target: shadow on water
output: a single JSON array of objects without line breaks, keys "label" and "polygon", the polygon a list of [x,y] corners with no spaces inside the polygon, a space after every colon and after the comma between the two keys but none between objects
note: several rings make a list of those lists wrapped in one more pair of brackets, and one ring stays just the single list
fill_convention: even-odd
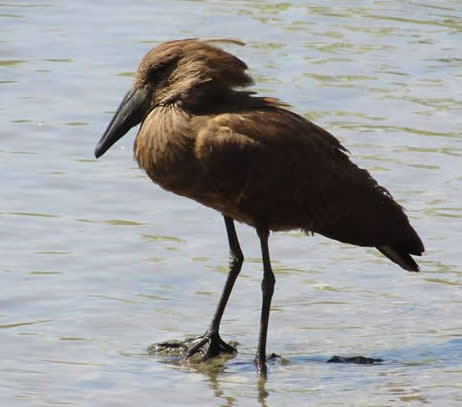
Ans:
[{"label": "shadow on water", "polygon": [[[375,357],[382,360],[380,363],[348,363],[353,364],[383,366],[415,366],[432,368],[440,364],[448,367],[462,366],[462,337],[437,344],[422,344],[415,346],[406,346],[379,351]],[[281,364],[286,365],[292,364],[297,365],[301,365],[326,363],[333,357],[330,355],[298,355],[285,358],[281,358]],[[348,358],[349,356],[343,356]]]}]

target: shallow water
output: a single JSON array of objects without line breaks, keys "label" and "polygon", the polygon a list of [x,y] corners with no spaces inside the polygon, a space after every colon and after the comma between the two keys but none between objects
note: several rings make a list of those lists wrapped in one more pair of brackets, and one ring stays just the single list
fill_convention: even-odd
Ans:
[{"label": "shallow water", "polygon": [[[0,404],[5,406],[54,405],[284,406],[291,405],[340,406],[460,406],[462,402],[462,325],[459,314],[462,303],[462,175],[462,57],[462,10],[458,1],[333,1],[329,2],[217,1],[20,1],[0,2],[0,172],[1,176],[0,233]],[[268,348],[284,358],[270,364],[266,388],[258,388],[253,362],[259,317],[261,268],[257,238],[249,227],[237,225],[246,261],[221,326],[225,340],[238,340],[239,355],[222,366],[194,368],[147,355],[146,348],[150,343],[202,333],[211,317],[226,276],[227,246],[223,221],[217,213],[154,187],[132,160],[133,131],[96,162],[92,150],[128,86],[142,54],[161,41],[186,37],[232,37],[247,41],[247,47],[226,46],[249,64],[259,92],[281,98],[297,111],[333,132],[352,153],[355,161],[369,170],[406,208],[427,249],[419,274],[407,274],[372,250],[352,247],[316,236],[307,238],[297,232],[273,234],[270,244],[277,282],[271,317]],[[331,355],[362,355],[384,358],[385,363],[372,366],[324,364]]]}]

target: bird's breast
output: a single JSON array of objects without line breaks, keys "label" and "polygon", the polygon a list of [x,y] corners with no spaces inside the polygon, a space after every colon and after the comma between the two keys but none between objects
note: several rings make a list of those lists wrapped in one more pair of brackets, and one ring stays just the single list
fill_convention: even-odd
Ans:
[{"label": "bird's breast", "polygon": [[191,128],[188,114],[174,107],[159,107],[150,112],[143,122],[135,141],[134,151],[136,159],[140,167],[144,169],[151,179],[165,189],[181,195],[189,196],[195,180],[200,176],[201,170],[194,156],[194,135]]},{"label": "bird's breast", "polygon": [[184,111],[171,107],[161,107],[152,111],[143,122],[136,138],[134,149],[135,157],[140,167],[144,169],[150,178],[164,189],[192,199],[238,220],[251,224],[253,223],[250,217],[239,209],[239,205],[242,198],[239,194],[240,188],[228,188],[228,183],[215,179],[219,175],[221,170],[211,163],[200,154],[200,141],[198,137],[199,129],[204,125],[199,117],[191,117]]}]

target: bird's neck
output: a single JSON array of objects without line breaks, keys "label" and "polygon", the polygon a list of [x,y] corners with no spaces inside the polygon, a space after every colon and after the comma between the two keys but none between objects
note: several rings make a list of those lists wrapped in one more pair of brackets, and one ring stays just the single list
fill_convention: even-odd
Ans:
[{"label": "bird's neck", "polygon": [[266,105],[263,98],[254,96],[255,92],[243,91],[238,91],[228,88],[222,89],[203,87],[198,89],[187,98],[181,100],[178,106],[191,115],[213,115],[223,113],[227,113],[240,112],[257,108],[264,108]]}]

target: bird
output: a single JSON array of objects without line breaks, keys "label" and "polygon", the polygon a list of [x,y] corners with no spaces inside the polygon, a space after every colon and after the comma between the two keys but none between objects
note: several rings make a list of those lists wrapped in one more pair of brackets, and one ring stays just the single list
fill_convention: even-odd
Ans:
[{"label": "bird", "polygon": [[275,98],[262,96],[245,88],[254,84],[245,62],[223,48],[229,45],[245,45],[241,41],[230,39],[200,39],[190,38],[164,42],[147,52],[135,73],[132,86],[126,94],[95,149],[95,158],[100,157],[133,127],[140,125],[134,144],[134,158],[153,182],[168,191],[194,200],[221,213],[224,219],[230,254],[229,271],[222,293],[210,324],[203,335],[177,343],[159,343],[160,348],[181,347],[184,359],[199,357],[204,360],[223,354],[236,354],[236,349],[220,338],[220,323],[233,287],[243,265],[244,257],[235,228],[235,221],[255,228],[260,243],[263,267],[261,315],[255,361],[258,375],[267,378],[266,348],[270,310],[275,283],[270,257],[268,240],[271,232],[301,230],[308,235],[318,234],[341,242],[364,247],[374,247],[385,256],[405,270],[416,272],[420,269],[411,255],[422,256],[424,246],[400,204],[396,202],[389,191],[378,184],[368,171],[357,166],[350,158],[350,153],[332,134],[291,110],[288,105]]}]

